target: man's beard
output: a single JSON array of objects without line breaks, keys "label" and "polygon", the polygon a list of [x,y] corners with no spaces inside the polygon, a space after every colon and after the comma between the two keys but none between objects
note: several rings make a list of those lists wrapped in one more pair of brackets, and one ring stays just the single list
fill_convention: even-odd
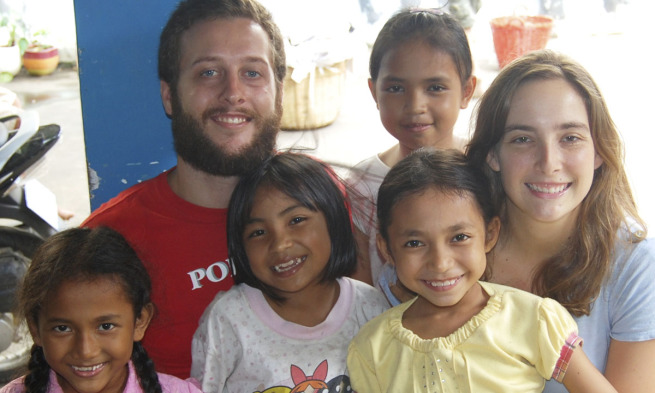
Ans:
[{"label": "man's beard", "polygon": [[[172,131],[175,150],[179,157],[196,169],[211,175],[224,176],[238,176],[253,170],[272,154],[275,147],[277,133],[280,125],[282,109],[280,100],[276,98],[275,109],[273,114],[267,118],[263,118],[257,114],[249,111],[242,113],[248,116],[258,129],[258,133],[252,136],[252,140],[249,144],[232,153],[226,152],[224,148],[218,145],[203,133],[202,124],[182,109],[177,93],[173,92],[172,105],[173,109],[172,120]],[[204,113],[202,118],[209,118]],[[214,115],[217,110],[213,110]]]}]

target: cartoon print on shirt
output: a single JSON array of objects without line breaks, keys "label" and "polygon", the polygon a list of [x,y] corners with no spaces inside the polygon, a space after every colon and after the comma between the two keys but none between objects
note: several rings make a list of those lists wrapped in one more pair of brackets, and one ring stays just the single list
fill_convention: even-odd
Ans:
[{"label": "cartoon print on shirt", "polygon": [[355,393],[351,386],[350,380],[348,375],[339,375],[332,379],[327,383],[328,387],[327,393]]},{"label": "cartoon print on shirt", "polygon": [[275,386],[277,387],[272,387],[267,389],[260,392],[259,391],[253,392],[256,393],[289,393],[291,390],[291,388],[282,386]]},{"label": "cartoon print on shirt", "polygon": [[281,386],[270,387],[262,391],[257,391],[253,393],[319,393],[342,392],[352,392],[348,376],[344,375],[340,375],[335,377],[328,382],[325,381],[328,371],[328,362],[324,359],[316,368],[312,375],[307,376],[302,369],[295,365],[291,365],[291,374],[292,380],[295,385],[293,388]]},{"label": "cartoon print on shirt", "polygon": [[313,375],[308,376],[298,367],[294,365],[291,365],[291,373],[292,379],[295,385],[290,393],[313,393],[321,390],[318,389],[327,389],[327,384],[324,382],[327,375],[328,365],[327,360],[323,360],[317,367]]}]

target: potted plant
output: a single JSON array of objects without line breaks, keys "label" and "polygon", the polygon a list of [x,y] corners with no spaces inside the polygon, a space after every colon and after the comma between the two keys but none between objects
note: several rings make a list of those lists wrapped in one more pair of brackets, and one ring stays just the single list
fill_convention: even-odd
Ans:
[{"label": "potted plant", "polygon": [[21,70],[21,57],[28,45],[28,41],[25,37],[25,28],[24,23],[20,20],[15,19],[6,14],[0,14],[0,82],[9,82]]},{"label": "potted plant", "polygon": [[48,43],[46,31],[41,30],[34,33],[32,42],[29,45],[24,52],[22,57],[23,61],[23,65],[30,75],[47,75],[53,72],[57,68],[59,61],[59,56],[58,49],[54,46]]}]

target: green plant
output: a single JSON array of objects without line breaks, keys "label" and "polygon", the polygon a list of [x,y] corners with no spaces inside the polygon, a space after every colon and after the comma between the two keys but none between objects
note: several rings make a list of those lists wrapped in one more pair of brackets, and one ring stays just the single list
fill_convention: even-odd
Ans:
[{"label": "green plant", "polygon": [[14,18],[7,14],[0,14],[0,46],[11,46],[18,45],[22,56],[25,50],[29,45],[29,41],[26,37],[27,31],[25,24],[23,20]]},{"label": "green plant", "polygon": [[0,83],[7,83],[13,80],[14,76],[12,73],[2,71],[4,72],[0,72]]},{"label": "green plant", "polygon": [[30,43],[28,47],[33,51],[40,51],[49,49],[53,47],[51,43],[46,30],[42,29],[32,34],[32,38]]}]

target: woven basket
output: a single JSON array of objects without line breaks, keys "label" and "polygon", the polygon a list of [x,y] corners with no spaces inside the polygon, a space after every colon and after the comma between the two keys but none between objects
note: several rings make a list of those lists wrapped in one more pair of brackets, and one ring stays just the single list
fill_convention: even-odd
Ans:
[{"label": "woven basket", "polygon": [[553,25],[553,18],[546,16],[508,16],[493,19],[490,21],[494,45],[499,65],[502,68],[515,59],[529,52],[545,48],[549,39]]},{"label": "woven basket", "polygon": [[283,112],[281,123],[281,130],[310,130],[320,128],[331,124],[337,117],[341,107],[343,90],[345,86],[346,71],[346,62],[342,61],[329,67],[316,68],[314,72],[298,83],[290,78],[293,68],[289,66],[284,83]]}]

